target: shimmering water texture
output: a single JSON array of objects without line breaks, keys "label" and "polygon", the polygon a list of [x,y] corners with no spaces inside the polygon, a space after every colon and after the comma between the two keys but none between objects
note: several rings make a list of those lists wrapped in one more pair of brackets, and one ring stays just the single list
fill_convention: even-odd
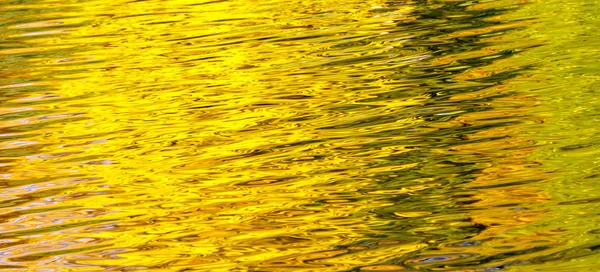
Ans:
[{"label": "shimmering water texture", "polygon": [[355,0],[256,1],[152,0],[2,0],[0,12],[0,269],[19,271],[456,271],[468,272],[511,271],[600,271],[600,99],[597,92],[600,86],[600,3],[596,0],[401,1]]}]

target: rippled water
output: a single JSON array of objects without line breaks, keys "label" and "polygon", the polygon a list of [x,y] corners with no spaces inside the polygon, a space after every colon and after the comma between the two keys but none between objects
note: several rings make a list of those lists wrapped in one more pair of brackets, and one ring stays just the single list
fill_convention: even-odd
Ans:
[{"label": "rippled water", "polygon": [[0,0],[0,268],[39,271],[169,270],[258,271],[600,271],[600,192],[599,181],[600,125],[599,2],[595,0],[403,1],[306,0],[302,1],[224,1],[176,0],[162,1]]}]

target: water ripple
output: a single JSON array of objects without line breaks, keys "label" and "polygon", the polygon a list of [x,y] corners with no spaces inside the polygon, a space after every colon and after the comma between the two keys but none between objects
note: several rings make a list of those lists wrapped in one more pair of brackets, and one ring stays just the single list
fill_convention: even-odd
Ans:
[{"label": "water ripple", "polygon": [[596,3],[584,0],[535,2],[521,1],[266,1],[256,4],[246,1],[91,1],[35,0],[0,2],[0,74],[0,249],[0,268],[52,271],[75,270],[202,270],[437,271],[567,270],[588,271],[597,265],[598,232],[596,208],[600,195],[593,185],[597,178],[597,67]]}]

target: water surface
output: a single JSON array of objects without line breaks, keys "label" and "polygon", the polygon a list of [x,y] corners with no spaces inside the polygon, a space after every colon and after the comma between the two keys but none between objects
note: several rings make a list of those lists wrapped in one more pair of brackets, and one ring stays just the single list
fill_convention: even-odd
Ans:
[{"label": "water surface", "polygon": [[596,271],[600,270],[600,204],[599,171],[600,102],[596,94],[600,77],[598,19],[600,3],[594,0],[556,1],[353,1],[244,1],[158,0],[126,1],[0,0],[0,226],[1,268],[38,271],[123,271],[127,270],[194,271]]}]

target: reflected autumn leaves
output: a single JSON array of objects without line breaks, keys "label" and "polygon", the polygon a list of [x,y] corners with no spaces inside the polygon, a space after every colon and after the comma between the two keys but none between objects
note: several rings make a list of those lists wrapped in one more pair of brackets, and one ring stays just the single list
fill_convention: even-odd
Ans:
[{"label": "reflected autumn leaves", "polygon": [[553,197],[537,184],[554,176],[541,159],[532,159],[541,148],[526,130],[546,120],[538,111],[541,98],[521,88],[523,79],[534,77],[537,68],[533,61],[518,59],[544,43],[525,34],[535,18],[518,14],[527,4],[510,1],[489,2],[305,1],[266,1],[259,5],[246,1],[133,1],[69,3],[58,1],[35,1],[29,4],[9,3],[0,5],[6,27],[0,31],[6,41],[0,51],[5,69],[0,109],[1,151],[3,172],[0,233],[5,267],[88,270],[289,270],[406,270],[493,271],[555,256],[557,228],[532,233],[524,231],[549,213],[543,206]]}]

